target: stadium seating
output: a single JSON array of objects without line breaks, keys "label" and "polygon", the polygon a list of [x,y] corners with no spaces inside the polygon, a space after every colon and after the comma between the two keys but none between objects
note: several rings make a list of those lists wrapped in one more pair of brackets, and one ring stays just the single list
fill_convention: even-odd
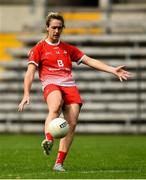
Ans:
[{"label": "stadium seating", "polygon": [[[130,72],[132,72],[132,78],[126,82],[122,83],[112,75],[96,71],[83,65],[78,66],[74,63],[73,68],[73,75],[76,80],[84,102],[76,131],[84,133],[86,132],[93,133],[146,133],[146,109],[145,105],[146,99],[146,82],[146,44],[145,25],[145,21],[141,27],[142,16],[140,21],[131,20],[131,16],[128,17],[125,22],[120,19],[125,14],[120,14],[119,7],[115,7],[115,13],[112,14],[112,21],[107,24],[100,21],[103,18],[101,14],[95,15],[98,21],[98,34],[92,29],[94,33],[82,31],[78,26],[80,24],[76,24],[76,29],[67,29],[62,38],[65,41],[77,46],[88,55],[97,59],[101,59],[105,62],[111,65],[116,66],[125,64]],[[20,113],[17,112],[17,106],[21,99],[23,94],[23,80],[27,65],[27,55],[30,49],[34,44],[45,36],[42,32],[42,34],[34,34],[18,36],[17,39],[21,43],[25,45],[24,47],[10,48],[6,50],[13,56],[14,61],[0,61],[0,67],[4,70],[0,70],[0,132],[43,132],[45,118],[47,114],[47,107],[43,99],[41,87],[37,74],[36,74],[31,93],[31,104],[27,106],[24,112]],[[82,17],[80,13],[76,15],[70,14],[66,14],[66,19],[69,26],[70,17],[75,20],[80,19],[79,16]],[[104,28],[110,27],[110,31],[108,33]],[[83,15],[87,17],[88,13]]]},{"label": "stadium seating", "polygon": [[[140,47],[138,45],[146,43],[146,39],[145,35],[138,36],[134,35],[113,35],[91,36],[89,37],[85,35],[83,36],[66,36],[62,38],[67,41],[74,44],[81,45],[79,47],[88,55],[98,58],[102,58],[106,63],[117,66],[117,65],[126,64],[128,68],[133,74],[132,79],[127,82],[120,83],[116,78],[108,74],[96,71],[83,65],[78,66],[74,64],[73,69],[74,67],[73,75],[78,85],[84,101],[85,102],[80,115],[77,131],[80,132],[116,132],[137,132],[138,129],[141,132],[145,132],[145,128],[144,124],[136,126],[136,124],[144,122],[146,115],[144,105],[146,99],[145,92],[146,86],[145,81],[146,75],[144,70],[146,66],[146,60],[145,62],[146,52],[145,46]],[[41,86],[37,74],[36,75],[32,88],[32,102],[23,113],[17,113],[17,106],[23,94],[23,79],[27,64],[27,54],[30,47],[18,49],[10,49],[9,51],[15,58],[15,60],[8,63],[4,62],[0,63],[1,67],[5,68],[8,71],[1,72],[0,101],[3,102],[0,106],[0,121],[1,125],[0,131],[11,131],[38,132],[42,131],[45,117],[47,113],[47,108],[43,100]],[[43,37],[43,35],[36,38],[19,37],[19,39],[28,46],[34,44]],[[139,111],[141,112],[140,117],[139,116]],[[139,74],[142,78],[138,77]],[[90,45],[91,42],[92,48]]]},{"label": "stadium seating", "polygon": [[17,40],[17,34],[15,33],[0,33],[0,43],[1,41],[0,46],[0,60],[11,60],[12,58],[13,57],[9,54],[8,54],[6,49],[9,48],[15,48],[22,47],[22,43],[21,42]]}]

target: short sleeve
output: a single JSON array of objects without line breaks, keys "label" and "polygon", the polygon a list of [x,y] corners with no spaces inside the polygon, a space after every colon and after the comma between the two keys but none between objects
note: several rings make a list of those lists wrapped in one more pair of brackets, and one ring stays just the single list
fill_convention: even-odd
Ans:
[{"label": "short sleeve", "polygon": [[40,55],[39,50],[39,46],[37,45],[33,47],[30,51],[28,55],[28,64],[32,63],[36,65],[37,67],[39,65]]},{"label": "short sleeve", "polygon": [[78,63],[76,64],[80,64],[82,59],[85,54],[77,48],[74,46],[70,46],[70,53],[71,59],[72,61]]}]

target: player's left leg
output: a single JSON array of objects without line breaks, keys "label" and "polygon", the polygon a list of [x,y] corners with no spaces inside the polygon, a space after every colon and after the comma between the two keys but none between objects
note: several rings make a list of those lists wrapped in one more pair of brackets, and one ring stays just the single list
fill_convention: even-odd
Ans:
[{"label": "player's left leg", "polygon": [[64,116],[64,117],[68,122],[70,126],[69,132],[68,133],[65,137],[60,140],[58,155],[56,161],[54,168],[54,170],[60,171],[64,171],[63,167],[63,163],[68,152],[73,140],[75,129],[80,110],[80,105],[78,104],[68,104],[70,105],[65,105],[64,108],[64,112],[63,110]]}]

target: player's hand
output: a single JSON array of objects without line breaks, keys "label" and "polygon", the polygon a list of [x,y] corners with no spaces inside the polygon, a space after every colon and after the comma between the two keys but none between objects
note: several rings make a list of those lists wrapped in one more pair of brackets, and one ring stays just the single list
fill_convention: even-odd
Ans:
[{"label": "player's hand", "polygon": [[125,65],[121,66],[119,66],[114,69],[114,74],[118,77],[121,82],[124,80],[129,80],[127,79],[131,77],[131,73],[125,70],[124,69]]},{"label": "player's hand", "polygon": [[24,96],[22,100],[18,106],[18,111],[21,112],[23,111],[25,105],[27,104],[27,106],[30,102],[30,96]]}]

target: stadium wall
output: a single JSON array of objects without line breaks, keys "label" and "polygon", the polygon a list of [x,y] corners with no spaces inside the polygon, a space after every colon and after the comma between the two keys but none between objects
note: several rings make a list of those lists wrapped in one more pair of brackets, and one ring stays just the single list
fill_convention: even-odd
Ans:
[{"label": "stadium wall", "polygon": [[[44,13],[43,8],[42,9],[40,5],[39,8],[32,9],[32,7],[30,6],[25,5],[21,6],[11,6],[7,5],[9,6],[0,6],[0,15],[1,19],[0,26],[0,32],[21,32],[25,30],[27,30],[28,27],[34,26],[40,24],[41,24],[43,17],[44,17],[43,14]],[[37,28],[36,30],[38,30]]]}]

